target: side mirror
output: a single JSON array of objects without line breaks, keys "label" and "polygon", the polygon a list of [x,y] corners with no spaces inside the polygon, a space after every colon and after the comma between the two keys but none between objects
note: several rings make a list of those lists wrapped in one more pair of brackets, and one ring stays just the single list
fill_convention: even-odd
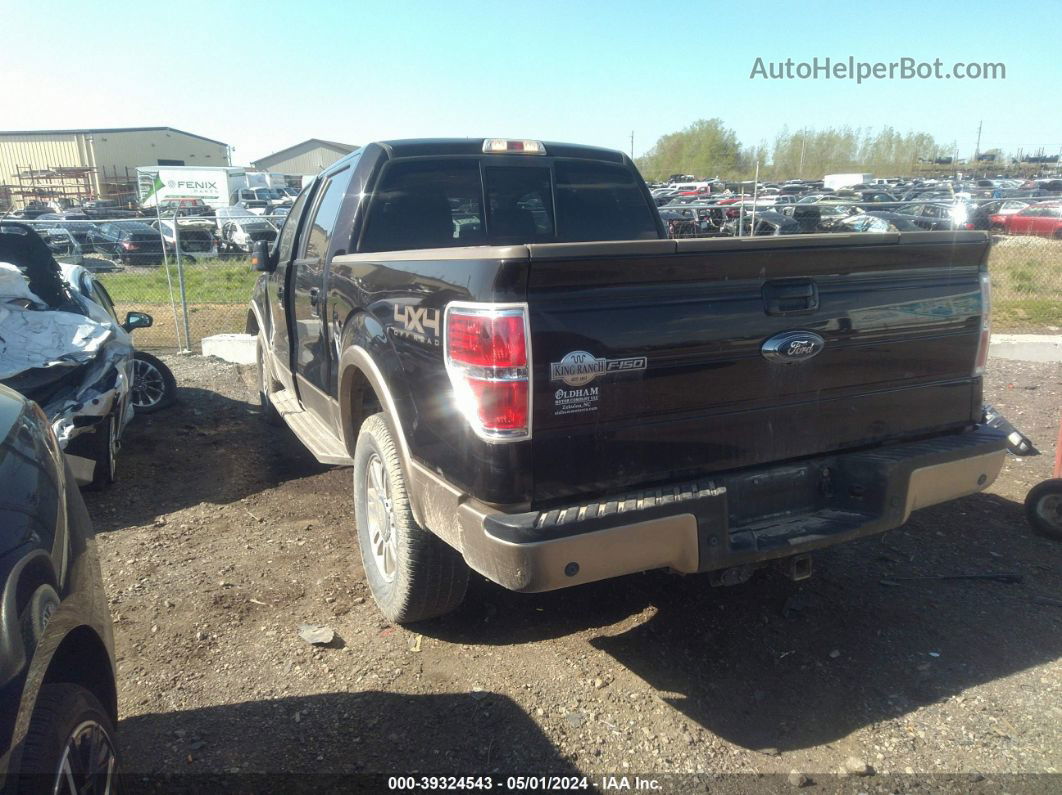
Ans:
[{"label": "side mirror", "polygon": [[265,273],[271,273],[275,271],[275,265],[271,261],[269,249],[270,241],[261,240],[255,242],[252,249],[251,262],[252,270]]},{"label": "side mirror", "polygon": [[129,312],[126,316],[126,320],[121,326],[127,333],[137,328],[145,328],[153,326],[153,317],[149,314],[141,312]]}]

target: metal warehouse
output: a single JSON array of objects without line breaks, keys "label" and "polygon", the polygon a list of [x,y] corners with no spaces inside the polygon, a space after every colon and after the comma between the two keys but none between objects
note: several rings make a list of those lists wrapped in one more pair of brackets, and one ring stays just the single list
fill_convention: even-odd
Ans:
[{"label": "metal warehouse", "polygon": [[140,127],[0,132],[0,207],[21,207],[33,200],[77,203],[84,198],[109,198],[125,202],[136,198],[136,170],[138,166],[167,165],[229,166],[230,162],[229,146],[225,143],[170,127]]},{"label": "metal warehouse", "polygon": [[258,170],[284,174],[313,176],[341,158],[359,148],[358,146],[312,138],[300,143],[252,162],[253,167]]}]

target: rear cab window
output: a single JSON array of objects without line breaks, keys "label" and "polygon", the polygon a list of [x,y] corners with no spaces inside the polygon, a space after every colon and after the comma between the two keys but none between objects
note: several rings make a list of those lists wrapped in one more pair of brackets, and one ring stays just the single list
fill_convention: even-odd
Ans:
[{"label": "rear cab window", "polygon": [[483,156],[394,159],[386,166],[371,199],[358,251],[371,252],[463,246],[656,239],[660,237],[653,203],[646,197],[643,184],[631,169],[605,162],[558,158],[502,157]]}]

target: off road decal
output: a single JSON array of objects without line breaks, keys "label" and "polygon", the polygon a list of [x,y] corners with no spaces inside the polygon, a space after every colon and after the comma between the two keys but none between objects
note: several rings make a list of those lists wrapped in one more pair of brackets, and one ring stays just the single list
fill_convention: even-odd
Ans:
[{"label": "off road decal", "polygon": [[394,325],[391,329],[394,336],[422,343],[434,347],[441,346],[440,331],[440,310],[436,309],[400,304],[395,304],[394,309],[394,320],[400,327]]}]

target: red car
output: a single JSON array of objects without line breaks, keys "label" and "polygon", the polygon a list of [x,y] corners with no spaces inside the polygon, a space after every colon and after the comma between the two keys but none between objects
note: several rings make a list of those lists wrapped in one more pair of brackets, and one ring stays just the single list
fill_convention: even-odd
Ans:
[{"label": "red car", "polygon": [[1062,239],[1062,201],[1048,201],[1031,205],[1020,211],[1009,215],[993,215],[990,220],[992,226],[1001,226],[1007,234],[1044,236]]}]

